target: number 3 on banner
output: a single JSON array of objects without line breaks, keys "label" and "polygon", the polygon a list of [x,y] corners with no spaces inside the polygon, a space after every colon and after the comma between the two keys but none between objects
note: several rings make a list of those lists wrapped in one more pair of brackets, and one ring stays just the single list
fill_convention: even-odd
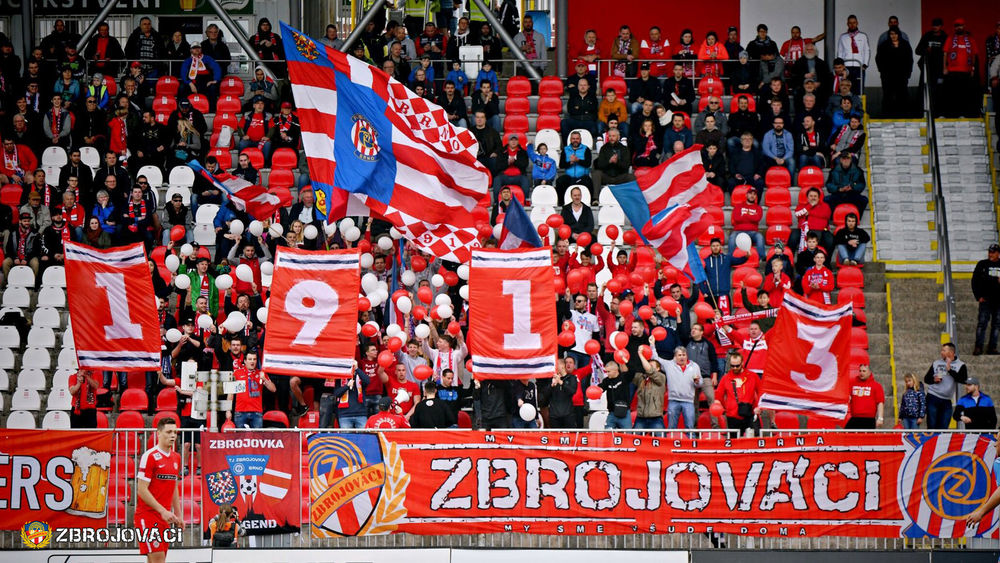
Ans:
[{"label": "number 3 on banner", "polygon": [[288,292],[285,297],[285,309],[289,316],[303,322],[302,326],[291,345],[302,345],[311,346],[315,344],[319,335],[327,325],[339,307],[339,300],[337,292],[328,284],[317,280],[304,280],[295,284]]},{"label": "number 3 on banner", "polygon": [[[820,368],[817,377],[812,377],[808,374],[792,370],[790,374],[791,379],[806,391],[817,392],[825,392],[833,389],[837,381],[838,375],[838,361],[835,355],[830,352],[830,348],[840,330],[840,325],[825,327],[798,323],[797,328],[797,337],[810,344],[810,348],[806,358],[806,363],[810,366]],[[815,374],[815,369],[809,371]]]},{"label": "number 3 on banner", "polygon": [[108,340],[125,339],[142,339],[142,329],[140,324],[131,322],[130,317],[129,304],[123,273],[97,272],[95,276],[95,283],[97,287],[105,289],[107,295],[112,324],[104,326],[105,336]]},{"label": "number 3 on banner", "polygon": [[504,348],[510,350],[532,350],[541,348],[541,334],[531,332],[531,293],[530,280],[503,280],[503,295],[512,295],[512,309],[513,332],[504,334]]}]

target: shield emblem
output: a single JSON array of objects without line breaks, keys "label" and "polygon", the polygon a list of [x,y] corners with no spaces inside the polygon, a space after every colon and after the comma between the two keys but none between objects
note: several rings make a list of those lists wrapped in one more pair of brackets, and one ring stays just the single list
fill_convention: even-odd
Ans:
[{"label": "shield emblem", "polygon": [[317,434],[309,438],[309,456],[311,483],[311,522],[313,527],[343,536],[355,536],[361,531],[371,518],[379,501],[385,481],[385,469],[380,443],[377,435],[337,434]]},{"label": "shield emblem", "polygon": [[235,502],[237,490],[235,480],[232,474],[229,470],[222,470],[214,473],[210,473],[206,475],[206,482],[211,500],[217,505]]}]

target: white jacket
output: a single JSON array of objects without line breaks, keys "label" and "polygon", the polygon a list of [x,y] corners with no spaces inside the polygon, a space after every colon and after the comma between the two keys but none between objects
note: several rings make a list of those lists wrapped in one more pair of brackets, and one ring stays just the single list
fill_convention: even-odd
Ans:
[{"label": "white jacket", "polygon": [[849,32],[842,33],[838,40],[836,53],[837,57],[843,59],[847,67],[869,66],[871,54],[868,36],[864,33],[859,31],[854,38],[858,48],[858,53],[853,53],[851,43],[851,36]]}]

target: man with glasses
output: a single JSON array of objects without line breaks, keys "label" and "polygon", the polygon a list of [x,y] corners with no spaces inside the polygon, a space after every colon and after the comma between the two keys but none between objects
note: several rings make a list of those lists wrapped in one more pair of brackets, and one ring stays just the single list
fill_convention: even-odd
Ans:
[{"label": "man with glasses", "polygon": [[693,123],[695,134],[705,129],[705,119],[710,116],[715,118],[716,127],[722,134],[724,138],[728,133],[728,119],[726,114],[721,107],[721,100],[716,96],[710,96],[707,107],[702,111],[695,115]]},{"label": "man with glasses", "polygon": [[[744,369],[742,356],[737,350],[731,350],[726,357],[731,368],[721,379],[716,390],[716,399],[722,403],[727,421],[727,429],[737,429],[742,436],[753,424],[754,417],[759,416],[761,408],[757,407],[760,394],[759,379],[756,375]],[[741,404],[750,406],[741,408]]]},{"label": "man with glasses", "polygon": [[[95,148],[99,151],[106,150],[109,131],[108,122],[109,120],[105,112],[98,105],[97,98],[93,96],[88,96],[85,101],[84,106],[76,111],[71,134],[74,147],[86,146]],[[84,181],[90,179],[80,175]]]}]

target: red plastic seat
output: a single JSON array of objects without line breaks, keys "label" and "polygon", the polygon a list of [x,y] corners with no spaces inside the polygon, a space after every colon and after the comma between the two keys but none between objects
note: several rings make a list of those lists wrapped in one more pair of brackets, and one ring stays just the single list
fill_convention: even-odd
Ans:
[{"label": "red plastic seat", "polygon": [[[5,184],[0,190],[0,204],[11,206],[20,206],[20,201],[23,191],[22,187],[16,184]],[[16,218],[17,214],[14,215]]]},{"label": "red plastic seat", "polygon": [[866,329],[862,327],[852,327],[851,332],[851,347],[854,348],[869,349],[868,335]]},{"label": "red plastic seat", "polygon": [[220,96],[220,97],[216,105],[216,113],[220,114],[225,113],[236,114],[240,113],[242,106],[242,102],[238,96]]},{"label": "red plastic seat", "polygon": [[737,288],[741,282],[744,282],[748,288],[757,288],[762,284],[763,278],[756,268],[743,265],[741,265],[732,272],[732,285]]},{"label": "red plastic seat", "polygon": [[775,426],[780,429],[798,430],[800,426],[798,415],[785,411],[779,411],[775,413],[774,422]]},{"label": "red plastic seat", "polygon": [[[525,204],[525,197],[522,189],[517,185],[507,185],[511,192],[511,196],[516,199],[523,205]],[[498,221],[499,224],[499,218]]]},{"label": "red plastic seat", "polygon": [[712,205],[708,205],[704,207],[706,214],[710,216],[713,223],[718,226],[723,226],[725,222],[725,213],[723,209],[719,206]]},{"label": "red plastic seat", "polygon": [[530,110],[530,104],[528,98],[524,97],[507,97],[504,106],[504,112],[507,116],[514,115],[527,115]]},{"label": "red plastic seat", "polygon": [[852,303],[855,308],[860,309],[864,309],[866,303],[864,294],[861,288],[855,287],[846,287],[839,290],[837,301],[838,304]]},{"label": "red plastic seat", "polygon": [[309,411],[304,415],[298,419],[297,424],[297,428],[310,428],[319,429],[319,416],[318,412],[313,411]]},{"label": "red plastic seat", "polygon": [[847,215],[852,214],[859,218],[861,214],[855,205],[846,203],[842,203],[834,208],[832,219],[837,229],[844,228]]},{"label": "red plastic seat", "polygon": [[187,99],[191,104],[193,108],[202,113],[208,113],[210,110],[210,104],[208,98],[201,94],[190,94]]},{"label": "red plastic seat", "polygon": [[625,81],[622,77],[613,76],[602,79],[600,86],[600,92],[597,97],[601,97],[608,88],[613,89],[616,93],[618,99],[625,100],[627,93],[627,85]]},{"label": "red plastic seat", "polygon": [[153,111],[157,113],[165,113],[169,114],[175,111],[177,107],[177,101],[175,97],[162,96],[158,96],[154,98],[152,106]]},{"label": "red plastic seat", "polygon": [[562,80],[556,76],[543,76],[539,84],[539,96],[549,96],[560,97],[563,95],[564,89]]},{"label": "red plastic seat", "polygon": [[765,204],[768,206],[783,206],[787,207],[791,205],[791,196],[789,188],[775,187],[766,189],[764,196]]},{"label": "red plastic seat", "polygon": [[105,429],[109,428],[110,424],[108,419],[107,414],[99,410],[97,413],[97,428]]},{"label": "red plastic seat", "polygon": [[272,194],[278,196],[280,204],[283,206],[291,206],[293,203],[291,193],[289,187],[275,186],[271,186],[267,191]]},{"label": "red plastic seat", "polygon": [[868,352],[861,348],[852,348],[850,354],[850,361],[849,359],[850,366],[854,367],[862,365],[870,365],[870,357]]},{"label": "red plastic seat", "polygon": [[561,114],[563,110],[563,102],[561,98],[557,97],[541,97],[538,102],[538,115],[555,115],[557,116]]},{"label": "red plastic seat", "polygon": [[168,418],[173,419],[179,426],[180,422],[180,418],[177,412],[171,411],[158,411],[154,416],[153,421],[151,425],[152,429],[156,427],[161,419]]},{"label": "red plastic seat", "polygon": [[860,288],[864,288],[864,280],[861,268],[854,266],[843,266],[838,270],[836,278],[836,285],[838,289],[849,288],[849,287]]},{"label": "red plastic seat", "polygon": [[[710,412],[704,411],[699,416],[697,422],[697,428],[708,430],[712,429],[712,417]],[[727,428],[727,424],[724,416],[715,417],[718,428],[723,429]]]},{"label": "red plastic seat", "polygon": [[232,159],[231,152],[225,148],[213,148],[208,154],[208,156],[212,156],[216,158],[221,168],[227,170],[232,168]]},{"label": "red plastic seat", "polygon": [[698,86],[698,95],[704,98],[713,96],[722,98],[724,92],[724,88],[721,79],[711,76],[706,76],[699,81]]},{"label": "red plastic seat", "polygon": [[113,98],[118,92],[118,86],[116,81],[113,77],[105,75],[101,83],[107,88],[107,92],[109,96]]},{"label": "red plastic seat", "polygon": [[250,160],[251,166],[259,170],[265,167],[265,161],[263,153],[258,147],[248,147],[239,152],[242,155],[247,155]]},{"label": "red plastic seat", "polygon": [[733,296],[733,302],[736,308],[745,308],[749,305],[755,305],[759,291],[757,288],[747,287],[746,291],[749,302],[744,302],[742,298],[742,291],[734,291]]},{"label": "red plastic seat", "polygon": [[114,478],[125,478],[130,479],[135,477],[135,462],[130,456],[117,454],[112,456],[110,465],[112,469]]},{"label": "red plastic seat", "polygon": [[178,406],[177,393],[173,388],[164,388],[157,394],[156,403],[156,411],[176,411]]},{"label": "red plastic seat", "polygon": [[719,238],[724,245],[726,242],[726,238],[725,233],[721,225],[710,225],[699,237],[697,243],[704,248],[710,246],[712,238],[713,239]]},{"label": "red plastic seat", "polygon": [[214,134],[220,133],[222,126],[229,126],[234,132],[238,129],[239,117],[236,112],[223,112],[217,111],[213,123],[212,130]]},{"label": "red plastic seat", "polygon": [[465,428],[467,429],[472,427],[471,418],[469,414],[466,411],[462,410],[458,412],[457,420],[457,424],[458,428]]},{"label": "red plastic seat", "polygon": [[738,106],[738,102],[740,98],[746,98],[748,101],[748,112],[756,112],[756,104],[755,99],[752,95],[748,94],[737,94],[732,97],[730,111],[732,112],[736,112],[739,110]]},{"label": "red plastic seat", "polygon": [[773,187],[787,188],[791,186],[791,178],[790,174],[786,168],[781,166],[772,166],[767,171],[765,175],[765,184],[767,188],[775,188]]},{"label": "red plastic seat", "polygon": [[527,139],[526,130],[524,131],[505,131],[503,135],[503,143],[505,147],[508,142],[509,136],[515,136],[519,139],[520,145],[523,148],[527,146]]},{"label": "red plastic seat", "polygon": [[539,131],[549,129],[559,132],[561,128],[561,118],[557,115],[542,115],[537,118],[535,131]]},{"label": "red plastic seat", "polygon": [[742,266],[756,270],[760,265],[760,257],[755,247],[752,246],[748,255],[740,249],[736,248],[734,249],[733,256],[738,258],[747,255],[748,257],[746,262]]},{"label": "red plastic seat", "polygon": [[507,115],[503,122],[503,130],[505,133],[516,132],[527,132],[529,129],[529,122],[526,115]]},{"label": "red plastic seat", "polygon": [[738,204],[746,202],[746,194],[748,190],[752,188],[752,186],[743,184],[745,185],[738,185],[734,187],[732,192],[730,195],[730,203],[733,207]]},{"label": "red plastic seat", "polygon": [[509,97],[525,97],[531,95],[531,84],[528,78],[523,76],[515,76],[510,78],[507,84],[507,88],[506,95]]},{"label": "red plastic seat", "polygon": [[[119,414],[115,421],[115,429],[126,428],[145,428],[146,426],[143,416],[137,411],[133,410],[129,410],[118,413]],[[127,445],[125,450],[132,450]]]},{"label": "red plastic seat", "polygon": [[825,184],[825,179],[822,170],[816,166],[806,166],[799,171],[797,175],[797,185],[803,189],[814,187],[822,188]]},{"label": "red plastic seat", "polygon": [[291,188],[295,183],[294,173],[291,170],[272,168],[268,178],[268,186],[272,188]]},{"label": "red plastic seat", "polygon": [[155,112],[155,120],[159,125],[167,126],[169,122],[170,113],[165,111]]},{"label": "red plastic seat", "polygon": [[180,84],[179,80],[173,76],[167,75],[159,78],[156,83],[155,90],[155,95],[158,97],[164,96],[176,99]]},{"label": "red plastic seat", "polygon": [[272,169],[283,169],[292,170],[298,166],[298,152],[288,147],[283,147],[275,150],[272,155],[272,161],[271,165]]},{"label": "red plastic seat", "polygon": [[721,188],[713,184],[709,184],[706,191],[707,191],[710,198],[708,204],[721,209],[725,204],[725,196]]},{"label": "red plastic seat", "polygon": [[288,417],[283,411],[275,410],[270,410],[263,414],[263,420],[265,424],[265,427],[279,427],[288,428],[290,425]]},{"label": "red plastic seat", "polygon": [[238,98],[242,97],[244,93],[244,84],[241,78],[230,75],[223,77],[219,85],[219,96],[234,96]]},{"label": "red plastic seat", "polygon": [[149,400],[144,389],[131,388],[125,390],[121,395],[119,405],[119,411],[145,411],[148,407]]},{"label": "red plastic seat", "polygon": [[765,218],[765,224],[769,227],[780,225],[790,228],[793,223],[791,210],[787,207],[774,206],[776,207],[768,207]]}]

